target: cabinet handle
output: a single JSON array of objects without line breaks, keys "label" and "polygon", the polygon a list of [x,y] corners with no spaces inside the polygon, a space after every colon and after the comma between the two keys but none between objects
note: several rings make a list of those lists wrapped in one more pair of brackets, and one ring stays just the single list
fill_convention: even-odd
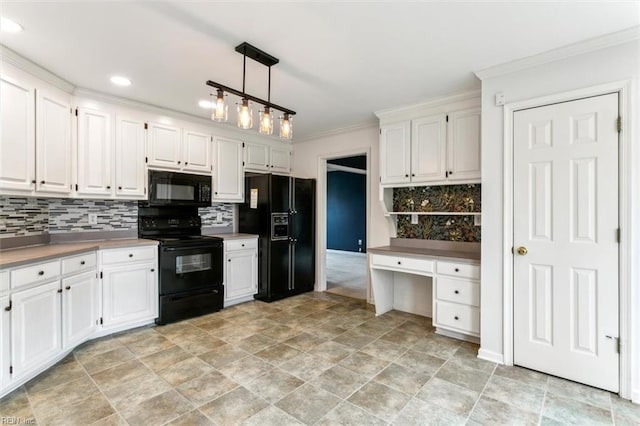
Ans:
[{"label": "cabinet handle", "polygon": [[454,316],[454,317],[455,320],[459,320],[459,317],[458,316]]},{"label": "cabinet handle", "polygon": [[66,290],[70,290],[72,288],[70,286],[66,286],[65,288]]},{"label": "cabinet handle", "polygon": [[44,275],[44,270],[43,272],[42,270],[38,272],[39,277],[40,276]]},{"label": "cabinet handle", "polygon": [[36,184],[36,180],[32,180],[31,183],[32,184]]},{"label": "cabinet handle", "polygon": [[454,291],[455,294],[459,294],[459,291],[457,290]]},{"label": "cabinet handle", "polygon": [[449,173],[447,170],[445,173],[445,177],[448,178]]},{"label": "cabinet handle", "polygon": [[217,294],[220,292],[217,290],[213,290],[212,293]]},{"label": "cabinet handle", "polygon": [[9,302],[9,306],[5,307],[5,311],[11,311],[12,309],[12,301],[10,300]]},{"label": "cabinet handle", "polygon": [[129,256],[131,259],[133,256],[133,254],[130,253]]},{"label": "cabinet handle", "polygon": [[85,265],[85,261],[83,259],[80,263],[80,265]]},{"label": "cabinet handle", "polygon": [[62,289],[58,289],[57,291],[58,293],[62,293]]},{"label": "cabinet handle", "polygon": [[459,272],[459,268],[455,268],[455,270],[454,268],[455,272]]}]

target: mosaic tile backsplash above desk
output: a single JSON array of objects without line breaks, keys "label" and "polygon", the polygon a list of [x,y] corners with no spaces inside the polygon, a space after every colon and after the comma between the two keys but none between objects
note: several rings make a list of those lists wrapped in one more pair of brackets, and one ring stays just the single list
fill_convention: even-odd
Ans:
[{"label": "mosaic tile backsplash above desk", "polygon": [[[476,213],[481,212],[481,184],[476,184],[431,186],[393,188],[393,212],[462,212]],[[480,242],[481,238],[480,226],[474,226],[474,215],[418,215],[418,224],[411,224],[411,215],[398,215],[397,220],[397,238],[406,238],[469,242]]]}]

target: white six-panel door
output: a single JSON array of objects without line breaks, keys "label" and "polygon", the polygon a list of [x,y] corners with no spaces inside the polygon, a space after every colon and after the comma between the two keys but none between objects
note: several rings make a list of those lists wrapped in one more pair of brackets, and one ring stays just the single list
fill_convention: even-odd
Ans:
[{"label": "white six-panel door", "polygon": [[618,315],[618,135],[616,124],[618,113],[618,93],[514,112],[514,363],[526,367],[615,392],[619,389]]}]

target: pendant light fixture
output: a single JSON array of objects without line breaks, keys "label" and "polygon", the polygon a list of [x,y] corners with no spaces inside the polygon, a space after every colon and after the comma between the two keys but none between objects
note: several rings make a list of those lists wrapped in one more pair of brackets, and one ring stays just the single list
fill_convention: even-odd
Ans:
[{"label": "pendant light fixture", "polygon": [[[212,120],[222,122],[228,120],[228,109],[224,99],[225,92],[236,95],[241,98],[237,106],[237,126],[243,129],[249,129],[253,127],[253,113],[252,102],[259,104],[263,107],[259,112],[259,132],[268,135],[273,134],[273,110],[283,111],[283,115],[280,119],[280,137],[287,139],[292,139],[292,124],[291,119],[296,112],[270,102],[271,72],[271,67],[280,61],[276,58],[244,41],[234,49],[243,55],[243,80],[242,91],[208,80],[206,84],[217,89],[217,97],[212,116]],[[267,101],[245,93],[246,67],[246,56],[268,67],[268,97]]]}]

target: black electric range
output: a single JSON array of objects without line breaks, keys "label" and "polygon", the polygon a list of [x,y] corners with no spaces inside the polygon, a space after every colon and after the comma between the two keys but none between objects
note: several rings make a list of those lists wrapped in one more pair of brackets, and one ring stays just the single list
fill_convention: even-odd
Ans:
[{"label": "black electric range", "polygon": [[159,241],[159,315],[155,323],[165,324],[222,310],[224,293],[223,282],[223,239],[201,235],[201,220],[195,207],[139,207],[138,232],[140,238],[153,239]]}]

